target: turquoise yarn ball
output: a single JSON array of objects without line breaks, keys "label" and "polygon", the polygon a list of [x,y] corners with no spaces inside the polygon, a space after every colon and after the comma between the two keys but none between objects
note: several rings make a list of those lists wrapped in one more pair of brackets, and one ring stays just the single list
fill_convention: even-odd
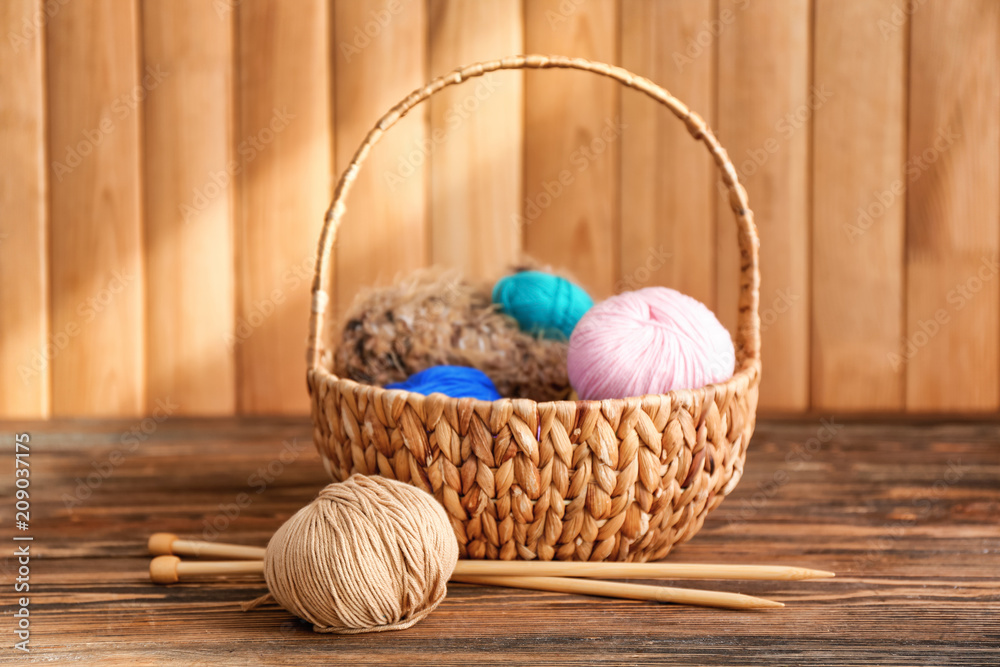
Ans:
[{"label": "turquoise yarn ball", "polygon": [[559,276],[537,271],[525,271],[502,277],[495,285],[492,294],[492,301],[501,307],[502,311],[515,319],[522,330],[558,340],[568,340],[578,320],[594,305],[593,299],[582,288]]}]

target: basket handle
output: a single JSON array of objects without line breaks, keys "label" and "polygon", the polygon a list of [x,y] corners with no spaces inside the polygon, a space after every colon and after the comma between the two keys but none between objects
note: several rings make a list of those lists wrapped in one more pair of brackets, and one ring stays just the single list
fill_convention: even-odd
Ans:
[{"label": "basket handle", "polygon": [[321,336],[330,298],[323,286],[329,284],[332,263],[330,259],[337,231],[346,208],[345,201],[361,167],[372,148],[387,130],[400,120],[410,109],[444,88],[498,70],[566,68],[586,71],[606,76],[643,93],[664,105],[680,119],[694,138],[704,143],[722,174],[722,181],[728,187],[730,204],[736,218],[741,259],[738,329],[736,336],[736,355],[739,368],[759,364],[760,338],[759,299],[759,240],[745,189],[739,182],[737,173],[725,150],[703,120],[663,88],[622,68],[588,60],[560,56],[522,55],[470,65],[437,78],[413,92],[387,112],[368,133],[336,185],[333,200],[326,214],[320,238],[313,284],[307,360],[311,369],[319,368],[324,350]]}]

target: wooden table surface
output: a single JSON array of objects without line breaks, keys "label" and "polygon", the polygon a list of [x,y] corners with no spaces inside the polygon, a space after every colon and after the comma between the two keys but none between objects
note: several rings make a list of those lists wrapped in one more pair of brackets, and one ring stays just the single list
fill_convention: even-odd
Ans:
[{"label": "wooden table surface", "polygon": [[[811,582],[681,582],[677,584],[754,594],[786,602],[785,609],[741,612],[462,585],[450,585],[447,600],[424,621],[405,631],[350,636],[320,635],[278,608],[241,612],[238,605],[264,591],[253,578],[159,587],[148,583],[145,539],[154,530],[259,545],[327,481],[305,420],[173,420],[161,424],[117,421],[2,424],[4,529],[8,546],[3,549],[3,640],[0,663],[22,660],[91,664],[406,664],[450,665],[633,664],[983,665],[1000,663],[1000,426],[995,424],[917,425],[761,422],[751,445],[744,480],[693,540],[671,553],[670,561],[793,564],[837,571],[837,579]],[[14,650],[13,618],[14,534],[31,535],[30,654]],[[14,432],[30,432],[31,520],[27,533],[13,529]]]}]

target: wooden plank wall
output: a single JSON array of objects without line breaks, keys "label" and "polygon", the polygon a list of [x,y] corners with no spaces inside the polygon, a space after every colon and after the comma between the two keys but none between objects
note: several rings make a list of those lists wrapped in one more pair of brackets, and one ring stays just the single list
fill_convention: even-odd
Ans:
[{"label": "wooden plank wall", "polygon": [[[428,194],[428,163],[434,154],[428,148],[428,108],[426,104],[412,111],[376,146],[355,182],[344,225],[338,232],[334,297],[338,313],[343,314],[360,288],[387,283],[427,263],[429,256]],[[362,0],[334,3],[334,78],[336,165],[338,175],[348,165],[361,141],[383,113],[425,82],[427,71],[427,4],[416,0]]]},{"label": "wooden plank wall", "polygon": [[900,353],[907,365],[906,404],[916,410],[996,411],[1000,405],[1000,389],[996,380],[1000,366],[997,343],[1000,338],[1000,286],[998,256],[1000,249],[1000,156],[996,149],[1000,141],[1000,4],[990,0],[928,5],[912,17],[907,166],[909,176],[906,257],[908,276],[906,299],[906,344]]},{"label": "wooden plank wall", "polygon": [[905,231],[905,198],[892,193],[895,184],[903,184],[906,120],[906,30],[898,29],[883,33],[878,21],[893,10],[894,0],[820,0],[816,3],[814,79],[830,96],[815,113],[812,158],[812,292],[813,308],[811,385],[813,406],[821,410],[873,410],[896,411],[903,409],[905,372],[886,362],[886,355],[897,347],[903,335],[905,274],[902,254]]},{"label": "wooden plank wall", "polygon": [[[621,271],[615,292],[637,289],[650,284],[669,285],[716,308],[716,223],[713,212],[717,181],[714,162],[701,145],[691,141],[688,131],[668,112],[633,90],[622,91],[622,121],[627,128],[622,137],[621,176]],[[622,7],[622,35],[622,66],[656,81],[699,113],[711,126],[715,125],[715,95],[716,49],[697,46],[689,53],[685,47],[715,16],[715,2],[709,0],[680,3],[625,3]],[[733,231],[723,224],[722,233]]]},{"label": "wooden plank wall", "polygon": [[236,350],[237,402],[240,413],[269,414],[305,411],[305,346],[310,298],[309,290],[316,245],[324,211],[329,204],[333,149],[330,87],[332,66],[328,33],[329,19],[327,3],[322,0],[290,3],[279,0],[256,0],[235,5],[238,73],[236,100],[238,111],[235,160],[238,166],[236,220],[236,325],[228,343]]},{"label": "wooden plank wall", "polygon": [[140,44],[140,26],[137,3],[111,0],[85,0],[59,5],[46,23],[47,107],[48,128],[50,325],[52,336],[67,335],[66,345],[56,343],[49,363],[52,416],[139,415],[146,409],[146,271],[148,264],[143,242],[141,131],[142,102],[156,94],[169,72],[144,68]]},{"label": "wooden plank wall", "polygon": [[5,156],[0,162],[0,332],[0,414],[38,418],[49,416],[51,406],[47,346],[49,330],[47,239],[48,198],[46,173],[44,35],[30,20],[26,29],[21,22],[24,18],[38,15],[42,0],[19,0],[0,4],[0,33],[15,36],[0,43],[0,90],[19,92],[0,95],[0,155]]},{"label": "wooden plank wall", "polygon": [[[158,410],[197,415],[305,413],[305,336],[316,239],[335,178],[379,115],[428,78],[472,61],[523,52],[560,53],[618,63],[665,86],[708,120],[730,152],[750,196],[762,238],[763,413],[997,413],[1000,404],[1000,6],[992,0],[486,0],[182,0],[8,1],[0,14],[0,298],[0,417],[131,416]],[[648,285],[671,285],[702,300],[730,327],[735,323],[737,264],[733,223],[709,159],[668,112],[640,95],[581,72],[503,73],[447,91],[407,116],[374,150],[354,189],[335,251],[334,309],[343,314],[357,291],[433,261],[459,267],[478,278],[492,278],[524,254],[568,270],[599,297]]]},{"label": "wooden plank wall", "polygon": [[[522,228],[525,252],[541,262],[565,269],[597,298],[611,295],[618,275],[619,215],[618,206],[621,135],[619,98],[621,93],[620,85],[580,71],[527,71],[525,75],[525,129],[524,202]],[[532,53],[568,54],[604,62],[619,60],[618,2],[614,0],[593,0],[579,3],[556,0],[541,0],[525,4],[525,51]]]},{"label": "wooden plank wall", "polygon": [[[431,260],[436,263],[457,267],[470,276],[486,279],[497,276],[518,259],[521,248],[520,226],[513,223],[511,214],[520,210],[522,197],[523,77],[520,72],[504,72],[491,75],[472,86],[447,88],[430,100],[430,216]],[[513,0],[482,0],[474,4],[444,0],[431,0],[428,8],[430,73],[446,72],[462,64],[495,58],[499,53],[524,53],[524,28],[521,3]]]},{"label": "wooden plank wall", "polygon": [[[811,122],[811,89],[815,89],[809,68],[811,45],[809,0],[721,0],[719,7],[717,128],[720,141],[726,146],[748,192],[761,238],[762,279],[761,283],[762,357],[768,359],[782,358],[782,363],[768,365],[760,396],[761,405],[796,413],[809,408],[809,319],[811,296],[809,292],[809,177],[808,156]],[[736,322],[739,264],[730,211],[718,192],[718,312],[722,321],[734,330]]]},{"label": "wooden plank wall", "polygon": [[170,73],[145,104],[143,160],[145,207],[145,234],[147,327],[147,411],[153,411],[160,401],[171,400],[188,414],[227,414],[236,410],[235,357],[223,343],[234,330],[234,215],[233,178],[228,167],[233,159],[233,29],[231,16],[218,16],[212,6],[198,0],[147,0],[142,3],[143,61],[147,67]]}]

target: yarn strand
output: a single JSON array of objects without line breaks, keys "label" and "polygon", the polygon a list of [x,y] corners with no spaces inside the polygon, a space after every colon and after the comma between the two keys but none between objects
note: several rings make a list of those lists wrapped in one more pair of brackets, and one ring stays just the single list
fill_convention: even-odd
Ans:
[{"label": "yarn strand", "polygon": [[252,600],[240,604],[241,610],[245,612],[250,611],[269,603],[274,602],[274,598],[270,592]]}]

